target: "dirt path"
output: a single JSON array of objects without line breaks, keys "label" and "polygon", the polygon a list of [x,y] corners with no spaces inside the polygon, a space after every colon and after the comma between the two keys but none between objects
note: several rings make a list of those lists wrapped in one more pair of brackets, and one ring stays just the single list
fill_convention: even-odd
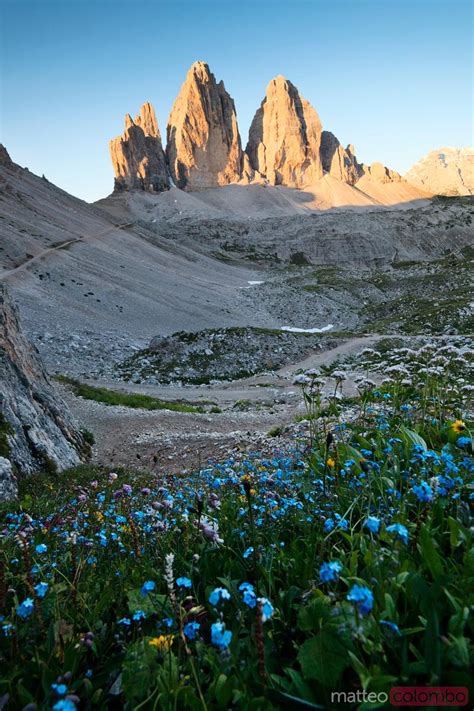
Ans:
[{"label": "dirt path", "polygon": [[[209,458],[222,459],[238,450],[258,450],[274,446],[267,434],[293,421],[296,415],[304,413],[300,389],[293,384],[293,374],[299,370],[333,362],[340,357],[357,351],[382,337],[368,336],[353,339],[324,353],[319,352],[306,359],[271,374],[259,375],[243,380],[206,386],[141,385],[111,381],[87,381],[92,385],[101,385],[113,390],[146,394],[165,400],[184,400],[192,402],[213,402],[221,412],[200,414],[165,411],[150,411],[103,405],[99,403],[75,397],[68,388],[61,387],[63,394],[75,416],[83,427],[93,432],[95,437],[94,458],[96,462],[109,466],[143,467],[155,471],[185,471],[204,465]],[[345,388],[347,396],[356,392],[353,383],[346,381]]]},{"label": "dirt path", "polygon": [[44,250],[38,254],[32,257],[16,267],[5,272],[0,273],[0,281],[3,281],[23,270],[28,268],[33,264],[41,260],[49,255],[66,248],[74,244],[81,243],[100,238],[116,230],[127,228],[132,226],[131,222],[123,224],[114,225],[100,232],[93,235],[85,235],[80,237],[56,244]]},{"label": "dirt path", "polygon": [[[184,472],[203,466],[209,458],[222,460],[236,451],[270,451],[280,440],[268,436],[268,432],[277,430],[294,421],[296,416],[305,413],[299,387],[293,384],[294,374],[299,371],[332,363],[341,357],[353,354],[388,336],[375,334],[350,339],[346,342],[328,351],[315,353],[309,357],[271,374],[260,375],[234,382],[223,382],[207,386],[143,385],[113,381],[87,381],[92,385],[102,385],[113,390],[146,394],[165,400],[214,403],[221,411],[198,414],[174,412],[166,410],[150,411],[105,405],[75,397],[67,387],[61,386],[61,391],[81,426],[93,432],[95,438],[94,461],[109,467],[120,466],[145,468],[154,471]],[[346,380],[343,386],[345,395],[350,396],[358,393],[352,380]],[[332,393],[332,385],[328,383],[326,393]],[[381,374],[372,374],[376,382]],[[408,340],[418,340],[417,336]]]}]

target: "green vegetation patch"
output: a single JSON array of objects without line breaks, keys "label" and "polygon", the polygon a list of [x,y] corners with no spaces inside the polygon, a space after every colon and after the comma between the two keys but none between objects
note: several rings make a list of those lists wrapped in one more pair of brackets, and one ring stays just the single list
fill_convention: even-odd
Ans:
[{"label": "green vegetation patch", "polygon": [[123,406],[136,409],[157,410],[169,410],[178,412],[193,413],[201,413],[205,410],[200,406],[181,401],[167,401],[159,399],[146,395],[135,393],[120,392],[101,387],[91,386],[69,377],[65,376],[57,376],[57,381],[70,385],[75,395],[84,399],[91,400],[112,406]]}]

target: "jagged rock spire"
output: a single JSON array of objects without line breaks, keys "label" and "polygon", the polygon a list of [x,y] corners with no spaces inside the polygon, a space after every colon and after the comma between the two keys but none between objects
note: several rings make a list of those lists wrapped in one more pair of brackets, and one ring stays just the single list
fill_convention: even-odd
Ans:
[{"label": "jagged rock spire", "polygon": [[301,97],[296,87],[280,74],[268,84],[265,97],[252,122],[246,151],[252,168],[257,171],[272,184],[299,187],[312,183],[322,177],[323,173],[320,156],[321,124],[318,114],[308,101]]},{"label": "jagged rock spire", "polygon": [[115,184],[116,189],[137,189],[150,190],[158,192],[168,188],[169,182],[165,156],[162,145],[160,133],[154,109],[150,103],[146,102],[142,106],[134,121],[128,113],[125,118],[125,130],[122,135],[110,141],[110,153],[116,177]]},{"label": "jagged rock spire", "polygon": [[226,90],[223,81],[218,83],[205,62],[196,62],[191,66],[171,111],[167,128],[167,154],[171,176],[175,184],[180,188],[197,189],[219,186],[238,181],[241,177],[243,157],[234,102]]}]

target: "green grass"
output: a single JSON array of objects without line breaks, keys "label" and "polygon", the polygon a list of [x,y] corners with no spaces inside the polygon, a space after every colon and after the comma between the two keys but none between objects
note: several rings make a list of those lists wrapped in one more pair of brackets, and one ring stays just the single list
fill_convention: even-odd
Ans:
[{"label": "green grass", "polygon": [[75,379],[64,376],[56,376],[57,380],[70,386],[76,396],[102,403],[111,406],[118,405],[136,409],[144,409],[152,411],[157,410],[168,410],[187,413],[201,413],[205,411],[202,407],[181,401],[167,401],[155,398],[147,395],[114,391],[103,387],[98,387],[87,385]]}]

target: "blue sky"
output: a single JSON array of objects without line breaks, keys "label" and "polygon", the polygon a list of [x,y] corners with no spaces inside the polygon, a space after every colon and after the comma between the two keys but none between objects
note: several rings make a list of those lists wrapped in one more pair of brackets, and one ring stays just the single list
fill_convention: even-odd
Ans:
[{"label": "blue sky", "polygon": [[402,172],[433,147],[472,145],[472,7],[469,0],[183,0],[1,0],[1,113],[0,140],[5,143],[13,159],[79,197],[93,201],[110,193],[114,180],[108,154],[108,140],[122,132],[124,113],[135,114],[145,100],[154,104],[163,136],[169,112],[190,65],[197,59],[207,61],[218,80],[222,79],[236,104],[242,140],[245,147],[250,122],[270,79],[280,73],[292,81],[317,110],[325,128],[334,132],[343,144],[353,143],[362,162],[378,160]]}]

